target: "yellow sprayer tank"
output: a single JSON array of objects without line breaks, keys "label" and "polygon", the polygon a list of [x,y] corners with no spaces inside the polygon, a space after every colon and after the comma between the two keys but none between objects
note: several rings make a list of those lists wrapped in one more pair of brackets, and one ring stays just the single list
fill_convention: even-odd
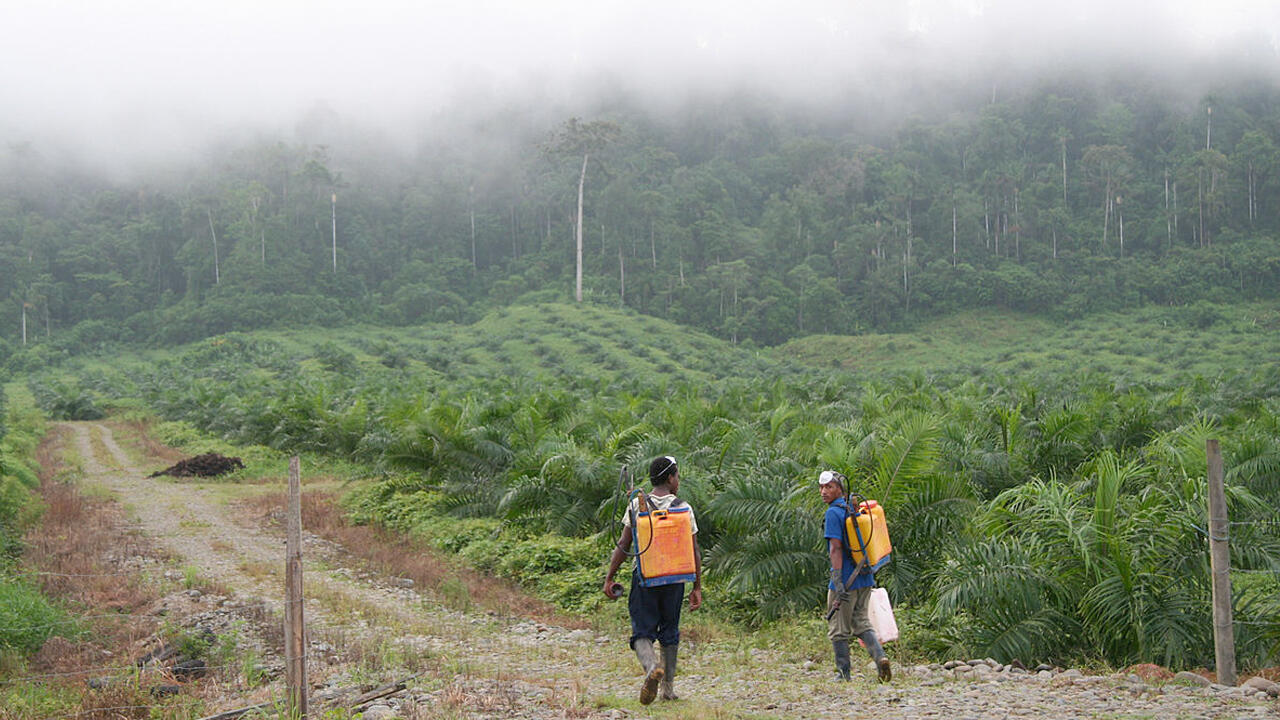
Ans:
[{"label": "yellow sprayer tank", "polygon": [[641,586],[648,587],[695,581],[696,575],[690,507],[686,505],[665,510],[638,511],[635,521],[640,554],[636,557],[640,570]]},{"label": "yellow sprayer tank", "polygon": [[874,572],[888,562],[892,548],[883,508],[874,500],[867,500],[859,504],[855,509],[856,514],[850,514],[846,519],[846,531],[853,560],[856,564],[861,564],[864,556],[863,548],[865,547],[868,567]]}]

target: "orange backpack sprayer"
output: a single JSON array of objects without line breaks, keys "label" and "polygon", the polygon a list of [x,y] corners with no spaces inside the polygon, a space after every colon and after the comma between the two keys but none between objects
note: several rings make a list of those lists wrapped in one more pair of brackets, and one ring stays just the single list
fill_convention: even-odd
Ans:
[{"label": "orange backpack sprayer", "polygon": [[[846,517],[845,526],[846,537],[851,541],[847,543],[854,562],[874,572],[878,570],[889,561],[892,549],[883,508],[874,500],[869,500],[850,493],[845,499],[851,511]],[[856,505],[852,502],[855,498],[860,501]]]},{"label": "orange backpack sprayer", "polygon": [[[635,557],[640,577],[640,586],[653,587],[697,580],[690,507],[677,497],[666,510],[658,510],[651,502],[647,493],[633,485],[627,496],[628,506],[636,551],[629,554]],[[620,480],[620,488],[630,475],[624,466]]]}]

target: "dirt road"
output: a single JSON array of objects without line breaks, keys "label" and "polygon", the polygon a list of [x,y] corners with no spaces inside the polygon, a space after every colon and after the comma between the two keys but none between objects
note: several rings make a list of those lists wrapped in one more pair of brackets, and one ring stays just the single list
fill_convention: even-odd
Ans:
[{"label": "dirt road", "polygon": [[[333,661],[335,644],[347,640],[375,647],[410,666],[429,666],[437,670],[390,707],[402,717],[613,718],[650,714],[674,717],[896,718],[1239,718],[1280,717],[1276,700],[1222,697],[1220,689],[1148,684],[1129,678],[1017,673],[1004,669],[964,671],[898,666],[893,684],[881,686],[865,679],[837,685],[825,665],[787,660],[764,651],[706,642],[682,650],[677,689],[684,699],[641,708],[633,699],[641,675],[626,647],[626,627],[608,637],[489,614],[448,610],[438,599],[389,577],[371,576],[331,544],[311,536],[304,541],[306,610],[313,640],[313,684],[351,677],[355,670]],[[228,589],[241,601],[257,600],[279,609],[284,539],[278,527],[250,525],[227,504],[237,487],[149,478],[119,446],[107,425],[67,422],[83,462],[86,481],[109,488],[131,512],[145,532],[205,578]]]}]

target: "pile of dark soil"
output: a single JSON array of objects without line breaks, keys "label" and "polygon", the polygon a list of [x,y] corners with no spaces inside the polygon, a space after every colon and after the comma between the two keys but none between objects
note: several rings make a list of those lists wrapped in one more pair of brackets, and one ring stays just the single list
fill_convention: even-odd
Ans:
[{"label": "pile of dark soil", "polygon": [[185,477],[211,477],[220,475],[244,468],[244,464],[240,458],[224,456],[216,453],[208,453],[183,460],[168,468],[154,473],[147,477],[169,476],[178,478]]}]

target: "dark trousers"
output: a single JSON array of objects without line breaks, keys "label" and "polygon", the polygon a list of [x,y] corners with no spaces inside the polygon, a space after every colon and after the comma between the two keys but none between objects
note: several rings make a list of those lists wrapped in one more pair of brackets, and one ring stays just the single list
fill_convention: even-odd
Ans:
[{"label": "dark trousers", "polygon": [[645,638],[658,641],[663,647],[675,647],[679,641],[679,623],[685,588],[683,583],[679,583],[648,588],[640,585],[637,575],[633,572],[628,604],[632,627],[630,643],[632,647],[637,639]]}]

